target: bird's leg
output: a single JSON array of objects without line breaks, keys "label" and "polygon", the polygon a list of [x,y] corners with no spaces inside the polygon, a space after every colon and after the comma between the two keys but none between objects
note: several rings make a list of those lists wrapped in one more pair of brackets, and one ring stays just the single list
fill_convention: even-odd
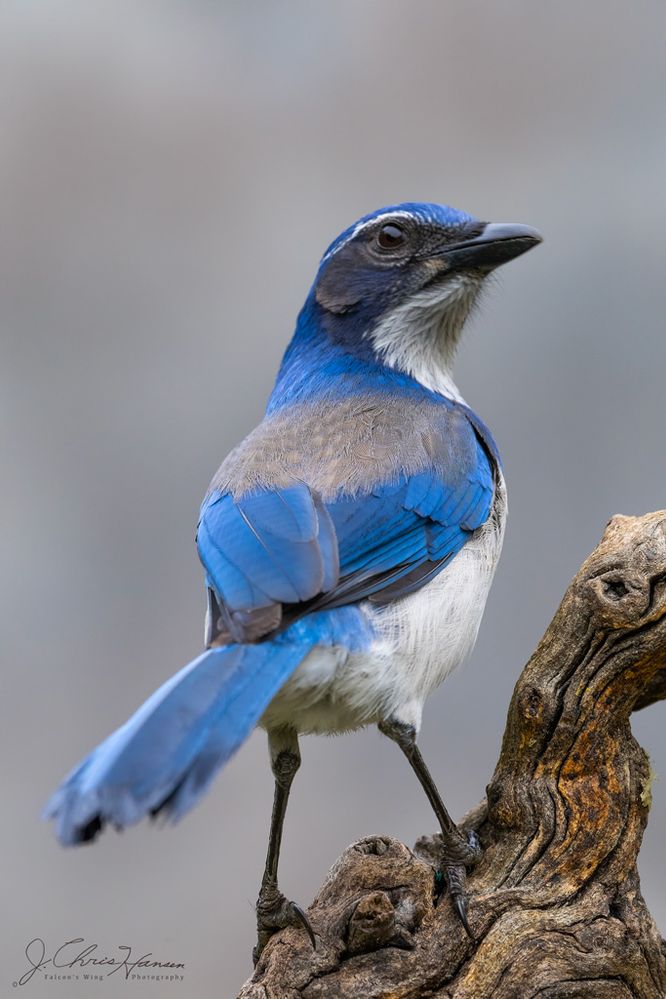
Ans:
[{"label": "bird's leg", "polygon": [[255,964],[269,939],[276,931],[290,925],[305,927],[313,947],[316,948],[316,942],[310,922],[302,909],[292,901],[287,900],[278,888],[277,877],[279,857],[284,821],[291,785],[301,761],[296,731],[290,728],[281,728],[269,731],[269,745],[271,765],[275,780],[274,798],[266,863],[256,907],[258,940],[253,952],[253,959]]},{"label": "bird's leg", "polygon": [[442,864],[451,896],[460,919],[468,935],[474,939],[467,918],[467,897],[465,889],[466,867],[471,865],[478,859],[479,853],[478,841],[474,835],[468,840],[462,835],[447,810],[416,743],[416,733],[412,726],[388,718],[379,723],[378,727],[381,732],[395,742],[402,750],[423,787],[439,823],[443,842]]}]

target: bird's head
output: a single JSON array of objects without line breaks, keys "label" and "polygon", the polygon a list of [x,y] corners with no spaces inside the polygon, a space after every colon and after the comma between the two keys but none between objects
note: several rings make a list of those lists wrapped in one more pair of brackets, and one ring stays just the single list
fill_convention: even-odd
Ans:
[{"label": "bird's head", "polygon": [[426,203],[405,203],[369,213],[337,237],[324,254],[309,299],[318,312],[318,326],[329,338],[355,355],[369,357],[425,381],[429,368],[449,369],[462,327],[487,276],[498,266],[522,254],[542,241],[538,231],[526,225],[487,223],[449,207]]}]

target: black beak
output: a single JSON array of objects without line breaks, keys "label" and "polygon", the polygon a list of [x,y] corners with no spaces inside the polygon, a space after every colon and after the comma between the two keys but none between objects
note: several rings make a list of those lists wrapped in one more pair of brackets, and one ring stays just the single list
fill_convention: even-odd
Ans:
[{"label": "black beak", "polygon": [[535,228],[526,225],[507,223],[487,223],[480,233],[465,241],[450,245],[443,250],[441,254],[448,264],[451,270],[478,269],[489,271],[517,257],[542,242],[542,236]]}]

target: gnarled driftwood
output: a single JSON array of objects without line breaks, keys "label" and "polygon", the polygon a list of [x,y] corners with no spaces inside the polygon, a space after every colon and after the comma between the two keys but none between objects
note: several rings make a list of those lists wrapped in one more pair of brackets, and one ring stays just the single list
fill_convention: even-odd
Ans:
[{"label": "gnarled driftwood", "polygon": [[413,852],[395,840],[376,836],[352,845],[338,860],[308,912],[317,936],[317,951],[313,951],[304,932],[288,928],[271,940],[239,999],[419,999],[427,996],[454,999],[561,999],[662,999],[666,994],[666,946],[641,897],[636,861],[648,815],[651,777],[647,757],[630,733],[630,713],[666,697],[666,510],[638,518],[618,516],[610,520],[601,542],[575,576],[554,619],[518,681],[510,705],[501,753],[485,799],[461,823],[478,831],[484,855],[469,876],[469,918],[476,940],[468,939],[445,894],[438,898],[432,865],[436,837],[422,837]]}]

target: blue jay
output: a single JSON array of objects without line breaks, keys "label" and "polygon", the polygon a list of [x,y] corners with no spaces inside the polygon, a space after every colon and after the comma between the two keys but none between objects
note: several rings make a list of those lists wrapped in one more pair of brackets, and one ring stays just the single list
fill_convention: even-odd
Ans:
[{"label": "blue jay", "polygon": [[442,832],[441,868],[463,925],[469,933],[464,870],[478,857],[479,845],[461,834],[445,807],[416,743],[426,697],[472,651],[502,544],[506,511],[506,492],[497,448],[487,427],[466,404],[452,379],[452,366],[461,331],[489,272],[542,241],[537,231],[522,224],[486,224],[465,213],[437,204],[405,203],[368,214],[346,230],[326,250],[282,362],[263,422],[229,454],[214,477],[201,507],[197,541],[207,586],[206,651],[161,686],[126,723],[91,752],[67,777],[46,805],[63,845],[91,842],[108,822],[120,830],[148,815],[178,820],[202,797],[216,774],[259,724],[267,732],[275,789],[267,859],[257,905],[258,941],[255,960],[276,929],[299,924],[315,939],[305,912],[278,890],[278,859],[290,786],[300,763],[298,733],[339,733],[374,724],[401,748],[425,790]]}]

